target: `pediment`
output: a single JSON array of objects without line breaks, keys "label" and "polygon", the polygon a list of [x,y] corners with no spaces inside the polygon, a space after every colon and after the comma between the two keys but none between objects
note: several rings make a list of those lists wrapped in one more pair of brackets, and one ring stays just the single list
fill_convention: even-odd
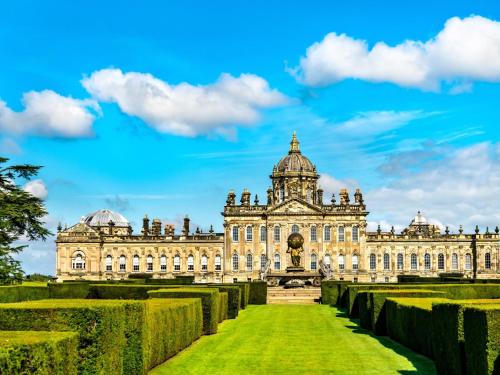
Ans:
[{"label": "pediment", "polygon": [[80,222],[65,230],[64,232],[67,233],[88,233],[97,234],[98,232],[85,223]]},{"label": "pediment", "polygon": [[300,199],[292,199],[281,203],[267,212],[277,214],[283,213],[281,214],[320,214],[323,212],[320,208],[306,202]]}]

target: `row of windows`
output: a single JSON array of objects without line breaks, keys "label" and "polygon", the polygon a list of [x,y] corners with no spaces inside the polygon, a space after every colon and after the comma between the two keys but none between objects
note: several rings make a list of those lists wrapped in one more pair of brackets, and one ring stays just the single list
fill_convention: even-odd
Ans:
[{"label": "row of windows", "polygon": [[[275,242],[281,242],[281,226],[275,226],[273,232],[273,237]],[[253,226],[247,226],[245,232],[245,241],[253,241]],[[345,229],[343,226],[339,226],[337,231],[338,235],[338,242],[345,242]],[[331,226],[325,226],[324,231],[323,240],[326,242],[331,241]],[[232,239],[234,243],[239,241],[239,226],[232,226]],[[352,242],[359,242],[359,228],[355,225],[352,229]],[[313,225],[310,229],[310,239],[313,243],[317,241],[317,227]],[[266,242],[267,236],[267,230],[265,226],[260,226],[260,242]],[[291,230],[292,233],[299,233],[299,225],[293,224]]]},{"label": "row of windows", "polygon": [[[459,258],[457,253],[451,253],[451,270],[459,270]],[[414,253],[410,255],[410,270],[418,270],[418,255]],[[464,258],[465,270],[472,270],[472,257],[470,253],[466,253]],[[440,271],[445,269],[445,259],[443,253],[438,254],[437,267]],[[397,256],[396,268],[401,271],[404,267],[404,255],[400,253]],[[427,253],[424,256],[424,270],[431,270],[431,255]],[[383,266],[384,270],[390,270],[390,255],[386,253],[383,256]],[[484,263],[485,269],[491,269],[491,254],[487,252],[484,256]],[[376,270],[376,255],[372,253],[369,258],[369,262],[370,270]]]}]

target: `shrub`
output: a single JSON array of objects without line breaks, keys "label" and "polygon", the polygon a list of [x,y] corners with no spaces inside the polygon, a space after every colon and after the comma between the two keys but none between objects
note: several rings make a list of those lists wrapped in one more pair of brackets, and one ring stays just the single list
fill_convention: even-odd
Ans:
[{"label": "shrub", "polygon": [[432,346],[432,326],[431,322],[432,316],[432,303],[446,301],[445,299],[433,298],[388,298],[386,301],[386,310],[387,332],[388,336],[408,347],[431,358],[433,357]]},{"label": "shrub", "polygon": [[423,290],[400,289],[396,290],[379,290],[365,291],[358,293],[358,299],[360,324],[363,328],[372,329],[376,335],[386,335],[386,319],[385,304],[386,298],[391,297],[397,298],[406,297],[416,297],[420,298],[433,297],[442,297],[444,293],[435,291]]},{"label": "shrub", "polygon": [[253,281],[249,283],[250,290],[249,303],[249,304],[253,304],[257,305],[266,304],[267,302],[267,282],[263,281]]},{"label": "shrub", "polygon": [[87,282],[73,282],[71,283],[49,283],[48,286],[49,294],[49,298],[54,299],[83,299],[88,298],[90,289],[90,284]]},{"label": "shrub", "polygon": [[321,284],[321,300],[322,304],[326,304],[332,306],[337,305],[339,297],[339,282],[335,281],[322,281]]},{"label": "shrub", "polygon": [[432,309],[433,347],[434,356],[437,370],[439,374],[448,375],[455,375],[465,374],[466,372],[463,326],[463,313],[464,309],[472,304],[484,304],[499,303],[499,300],[451,300],[444,303],[433,303]]},{"label": "shrub", "polygon": [[92,284],[90,286],[90,290],[89,297],[95,299],[133,299],[135,300],[148,299],[149,297],[147,293],[148,291],[162,288],[166,287],[162,285],[122,285]]},{"label": "shrub", "polygon": [[220,289],[219,291],[219,315],[218,322],[220,323],[225,320],[228,319],[228,293],[226,292],[220,292]]},{"label": "shrub", "polygon": [[47,286],[24,286],[21,285],[17,286],[0,286],[0,303],[20,302],[24,301],[45,299],[49,298],[49,291]]},{"label": "shrub", "polygon": [[246,282],[237,282],[232,284],[232,285],[236,285],[240,287],[242,291],[242,297],[240,303],[240,308],[244,310],[249,303],[250,293],[250,283]]},{"label": "shrub", "polygon": [[132,273],[128,275],[129,280],[130,279],[151,279],[153,275],[150,273]]},{"label": "shrub", "polygon": [[77,334],[72,332],[48,332],[26,331],[0,331],[0,373],[5,375],[10,374],[29,374],[34,373],[42,375],[58,375],[75,374],[76,370],[78,339]]},{"label": "shrub", "polygon": [[163,285],[184,285],[193,284],[194,280],[192,277],[176,277],[178,278],[168,279],[160,279],[156,278],[150,279],[146,279],[146,284]]},{"label": "shrub", "polygon": [[228,292],[228,319],[235,319],[238,315],[240,307],[242,295],[241,287],[230,284],[208,284],[209,287],[217,287],[220,292]]},{"label": "shrub", "polygon": [[201,298],[203,313],[203,334],[214,334],[217,332],[219,312],[219,290],[215,288],[175,288],[154,290],[147,292],[151,298]]},{"label": "shrub", "polygon": [[491,305],[471,306],[466,307],[463,314],[464,324],[464,329],[466,364],[467,374],[471,375],[482,374],[500,374],[500,303]]}]

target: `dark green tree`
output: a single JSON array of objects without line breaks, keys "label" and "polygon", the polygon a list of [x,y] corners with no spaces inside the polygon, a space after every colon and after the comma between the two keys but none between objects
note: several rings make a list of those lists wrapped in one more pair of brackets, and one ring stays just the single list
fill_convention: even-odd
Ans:
[{"label": "dark green tree", "polygon": [[17,184],[21,180],[28,180],[37,175],[38,172],[41,167],[32,165],[18,165],[8,166],[6,165],[9,159],[0,157],[0,283],[13,283],[22,279],[23,273],[20,262],[14,259],[13,255],[22,251],[26,246],[15,244],[22,236],[31,241],[40,239],[45,240],[47,236],[51,234],[44,226],[43,218],[47,213],[42,200],[25,191]]}]

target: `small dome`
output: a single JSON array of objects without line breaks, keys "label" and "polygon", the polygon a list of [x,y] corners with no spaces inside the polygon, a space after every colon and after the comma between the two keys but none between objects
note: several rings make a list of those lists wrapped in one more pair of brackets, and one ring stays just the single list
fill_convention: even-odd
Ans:
[{"label": "small dome", "polygon": [[110,210],[106,209],[102,209],[87,215],[83,218],[83,222],[90,226],[107,226],[111,220],[117,227],[129,227],[129,222],[125,217],[120,214]]},{"label": "small dome", "polygon": [[418,211],[417,215],[414,217],[411,223],[411,225],[427,225],[428,223],[427,219],[422,215],[420,211]]},{"label": "small dome", "polygon": [[282,173],[291,172],[295,172],[316,173],[316,169],[310,160],[306,157],[301,154],[299,147],[299,143],[296,136],[295,131],[293,134],[292,140],[290,143],[290,149],[288,154],[279,161],[276,167],[275,172]]}]

